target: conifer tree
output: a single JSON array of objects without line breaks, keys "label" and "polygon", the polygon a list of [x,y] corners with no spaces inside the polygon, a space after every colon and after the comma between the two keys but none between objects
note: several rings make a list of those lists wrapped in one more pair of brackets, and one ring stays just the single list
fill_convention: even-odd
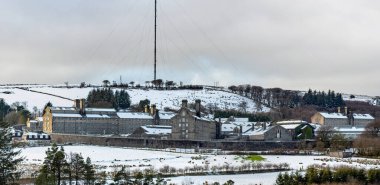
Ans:
[{"label": "conifer tree", "polygon": [[85,169],[85,163],[83,158],[81,154],[79,154],[75,153],[73,159],[72,164],[73,172],[73,176],[75,180],[75,184],[78,185],[80,180],[82,180],[84,175]]},{"label": "conifer tree", "polygon": [[95,180],[95,172],[94,167],[91,162],[91,160],[88,156],[86,159],[86,162],[84,166],[85,173],[84,174],[85,180],[87,185],[93,185]]},{"label": "conifer tree", "polygon": [[20,150],[16,150],[14,149],[14,145],[12,143],[12,134],[9,125],[5,123],[0,123],[0,184],[13,184],[20,178],[21,172],[17,170],[17,166],[24,160],[17,155],[19,155],[21,151]]},{"label": "conifer tree", "polygon": [[51,147],[45,152],[46,156],[42,167],[41,167],[39,176],[37,178],[35,184],[40,185],[60,184],[62,175],[63,175],[64,169],[67,164],[65,153],[63,147],[58,148],[58,147],[54,142]]}]

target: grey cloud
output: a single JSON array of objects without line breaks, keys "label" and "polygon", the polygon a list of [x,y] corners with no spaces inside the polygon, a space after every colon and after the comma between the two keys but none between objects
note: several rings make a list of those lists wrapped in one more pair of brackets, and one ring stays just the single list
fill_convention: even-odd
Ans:
[{"label": "grey cloud", "polygon": [[[158,74],[160,78],[187,82],[212,84],[218,80],[223,86],[235,83],[249,83],[272,87],[306,90],[310,88],[331,89],[342,92],[375,95],[379,95],[380,80],[377,76],[380,72],[379,54],[380,38],[377,36],[380,30],[379,16],[380,2],[345,0],[330,1],[294,0],[289,1],[277,0],[241,0],[237,1],[225,0],[159,0]],[[99,83],[102,79],[118,80],[121,74],[126,81],[137,81],[141,83],[152,78],[153,46],[153,0],[73,0],[61,1],[39,0],[2,0],[0,10],[0,61],[4,66],[0,78],[0,83],[61,83],[65,81],[76,83],[83,81],[91,83]]]}]

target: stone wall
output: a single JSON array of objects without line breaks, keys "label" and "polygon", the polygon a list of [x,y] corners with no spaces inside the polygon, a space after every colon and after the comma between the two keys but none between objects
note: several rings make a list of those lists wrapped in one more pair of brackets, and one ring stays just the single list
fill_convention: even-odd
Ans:
[{"label": "stone wall", "polygon": [[166,140],[146,139],[136,138],[114,137],[89,136],[83,135],[54,134],[51,134],[52,142],[55,142],[59,144],[76,143],[95,145],[106,146],[133,147],[143,147],[163,149],[168,148],[182,148],[219,149],[231,151],[261,151],[281,149],[285,149],[289,150],[296,149],[299,144],[298,142],[288,141],[290,142],[276,142],[254,141],[230,141],[220,140],[208,141],[186,140]]}]

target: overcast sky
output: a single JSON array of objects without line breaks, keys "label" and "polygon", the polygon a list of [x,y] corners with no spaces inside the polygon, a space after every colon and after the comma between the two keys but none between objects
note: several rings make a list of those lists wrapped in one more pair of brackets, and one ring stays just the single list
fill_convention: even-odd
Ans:
[{"label": "overcast sky", "polygon": [[[309,88],[324,90],[332,89],[339,92],[374,95],[380,95],[380,1],[366,0],[210,0],[158,0],[158,78],[173,80],[177,82],[211,84],[218,81],[220,85],[241,84],[253,84],[268,87],[279,87],[287,89],[307,90]],[[120,74],[124,82],[134,81],[142,83],[153,78],[153,48],[154,0],[66,0],[62,1],[42,0],[0,0],[0,58],[1,64],[0,83],[43,83],[54,84],[66,82],[77,83],[84,81],[90,83],[99,83],[104,79],[120,81]]]}]

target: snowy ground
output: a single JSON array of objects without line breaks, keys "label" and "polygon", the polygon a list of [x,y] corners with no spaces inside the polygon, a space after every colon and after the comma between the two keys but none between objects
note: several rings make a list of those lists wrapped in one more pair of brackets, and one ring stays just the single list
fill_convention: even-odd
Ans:
[{"label": "snowy ground", "polygon": [[[235,166],[250,162],[238,158],[234,155],[203,155],[201,160],[192,159],[192,157],[200,156],[197,154],[186,154],[169,152],[127,148],[126,148],[91,146],[65,146],[64,148],[67,153],[73,152],[80,153],[85,157],[90,157],[95,165],[101,166],[108,171],[112,171],[115,166],[125,165],[130,166],[131,169],[142,169],[150,167],[158,169],[166,165],[177,168],[193,167],[194,165],[202,166],[206,163],[209,163],[210,167],[214,165],[221,166],[228,163],[231,166]],[[310,165],[316,164],[333,166],[340,165],[347,165],[366,168],[378,168],[378,165],[366,165],[353,162],[346,162],[333,158],[325,156],[292,156],[270,155],[265,155],[266,160],[263,163],[273,163],[277,164],[284,163],[288,163],[292,169],[305,169]],[[234,175],[212,176],[203,176],[181,177],[172,178],[172,182],[180,184],[185,181],[191,180],[198,184],[204,182],[205,180],[212,181],[224,182],[231,179],[240,185],[259,183],[266,184],[273,184],[278,174],[279,173],[266,173],[262,174]],[[25,166],[33,166],[41,164],[43,161],[47,147],[22,148],[22,156],[25,156]],[[324,161],[316,159],[327,159]],[[360,159],[358,158],[353,158],[353,160]]]},{"label": "snowy ground", "polygon": [[364,95],[353,95],[356,97],[354,98],[349,97],[352,95],[348,94],[343,94],[343,99],[346,101],[357,101],[370,103],[372,104],[374,100],[372,99],[375,98],[370,96]]},{"label": "snowy ground", "polygon": [[[195,99],[201,99],[204,106],[216,106],[222,109],[239,109],[239,104],[245,100],[247,103],[247,111],[252,112],[258,111],[256,105],[252,100],[235,94],[222,91],[208,90],[179,90],[167,91],[151,90],[129,89],[128,92],[131,97],[132,104],[138,104],[140,100],[149,99],[152,103],[157,105],[159,109],[163,109],[165,106],[173,109],[177,109],[180,107],[182,99],[187,99],[190,103],[194,103]],[[34,106],[41,110],[47,102],[51,101],[54,106],[73,106],[73,102],[68,100],[63,99],[52,96],[21,90],[14,87],[4,87],[3,85],[0,89],[0,98],[2,98],[9,104],[16,102],[26,102],[29,110],[32,110]],[[30,86],[29,89],[52,94],[64,97],[71,99],[86,98],[88,94],[93,88],[56,88],[45,86]],[[262,111],[265,112],[270,111],[265,106]],[[9,91],[13,94],[4,94],[3,91]]]}]

